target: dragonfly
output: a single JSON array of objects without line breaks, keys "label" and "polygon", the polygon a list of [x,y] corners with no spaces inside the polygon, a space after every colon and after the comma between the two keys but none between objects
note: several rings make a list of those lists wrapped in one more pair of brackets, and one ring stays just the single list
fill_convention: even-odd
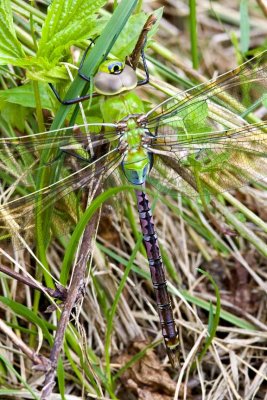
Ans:
[{"label": "dragonfly", "polygon": [[[7,158],[9,162],[30,152],[34,156],[29,171],[47,168],[60,157],[67,166],[62,178],[48,186],[11,200],[0,206],[0,213],[11,218],[21,218],[23,214],[26,218],[35,206],[37,196],[43,195],[43,209],[54,203],[56,199],[62,199],[73,191],[85,188],[93,181],[99,179],[109,179],[115,170],[119,171],[122,180],[128,181],[134,187],[137,203],[137,209],[151,276],[163,338],[170,361],[174,366],[179,356],[179,337],[166,280],[166,276],[150,204],[145,188],[149,183],[157,190],[169,189],[196,199],[201,193],[204,198],[208,192],[214,194],[239,187],[254,181],[265,181],[267,174],[267,121],[258,120],[256,110],[266,114],[267,75],[267,50],[238,67],[214,79],[183,92],[177,92],[156,106],[146,110],[139,96],[131,90],[137,85],[137,79],[133,80],[133,71],[119,61],[106,61],[94,78],[95,91],[106,96],[100,107],[103,121],[60,130],[13,138],[0,138],[0,155]],[[44,149],[54,149],[59,154],[40,168],[37,163],[39,152]],[[123,89],[114,95],[114,82],[119,79],[118,87],[122,84],[122,74],[127,74],[123,81]],[[70,99],[72,105],[85,99]],[[245,99],[245,106],[241,105],[238,99]],[[125,82],[130,82],[129,88]]]}]

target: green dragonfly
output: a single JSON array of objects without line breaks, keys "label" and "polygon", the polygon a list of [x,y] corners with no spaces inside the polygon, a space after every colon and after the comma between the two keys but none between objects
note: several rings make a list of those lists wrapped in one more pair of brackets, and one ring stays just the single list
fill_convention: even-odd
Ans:
[{"label": "green dragonfly", "polygon": [[[62,178],[56,182],[35,192],[9,201],[0,207],[1,215],[16,218],[27,217],[36,204],[36,198],[42,194],[44,209],[73,191],[87,186],[95,179],[109,177],[115,169],[119,169],[121,177],[132,184],[135,189],[138,210],[163,336],[170,360],[173,365],[178,356],[179,344],[178,332],[175,323],[163,265],[149,201],[144,189],[145,185],[151,183],[157,190],[166,189],[192,197],[200,196],[205,199],[210,193],[214,194],[256,181],[263,181],[267,175],[267,121],[259,121],[254,110],[266,110],[267,80],[267,50],[237,68],[215,79],[186,91],[177,93],[153,108],[145,111],[143,102],[132,90],[138,83],[135,73],[130,67],[118,60],[105,61],[94,78],[94,87],[96,92],[106,96],[100,102],[100,106],[103,122],[88,123],[84,126],[53,131],[14,138],[2,138],[0,142],[0,154],[10,160],[31,152],[33,156],[31,171],[38,170],[39,151],[47,148],[56,150],[58,155],[40,168],[48,168],[61,157],[67,167]],[[86,98],[65,100],[65,104],[74,104]],[[237,98],[245,98],[246,107],[241,105]],[[77,160],[68,164],[68,160]],[[59,100],[57,92],[53,89]]]}]

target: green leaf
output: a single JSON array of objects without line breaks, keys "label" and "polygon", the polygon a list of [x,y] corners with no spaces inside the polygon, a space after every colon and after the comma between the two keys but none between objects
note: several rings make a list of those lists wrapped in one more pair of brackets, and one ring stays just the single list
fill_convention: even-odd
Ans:
[{"label": "green leaf", "polygon": [[[119,39],[115,44],[112,49],[112,54],[118,58],[123,60],[132,53],[134,49],[140,34],[148,18],[148,14],[144,13],[145,12],[141,12],[131,16],[128,22],[120,34]],[[150,31],[149,31],[147,36],[148,38],[148,43],[151,38],[156,32],[158,28],[159,24],[163,11],[163,7],[154,12],[152,15],[156,16],[157,20]]]},{"label": "green leaf", "polygon": [[[5,103],[0,101],[0,107],[1,119],[3,119],[6,123],[11,125],[13,128],[17,128],[21,131],[23,131],[25,127],[25,122],[27,117],[30,112],[30,109],[22,106],[11,103]],[[1,124],[2,126],[2,121]]]},{"label": "green leaf", "polygon": [[263,106],[267,108],[267,94],[264,94],[262,97],[262,102]]},{"label": "green leaf", "polygon": [[123,60],[133,52],[133,51],[139,36],[147,19],[148,18],[146,14],[142,12],[131,16],[129,20],[124,28],[120,34],[119,39],[113,47],[111,51],[113,55],[122,60]]},{"label": "green leaf", "polygon": [[65,374],[63,362],[61,357],[60,356],[58,361],[57,368],[57,377],[59,389],[61,397],[62,400],[65,400]]},{"label": "green leaf", "polygon": [[227,165],[229,161],[230,156],[230,152],[225,151],[221,153],[217,154],[217,153],[211,150],[207,149],[200,150],[196,155],[194,155],[190,156],[192,160],[195,156],[194,162],[195,162],[194,166],[198,167],[198,170],[202,173],[215,172],[221,169],[223,165]]},{"label": "green leaf", "polygon": [[239,221],[244,223],[247,222],[247,219],[245,215],[241,212],[237,212],[235,213],[234,214],[234,215]]},{"label": "green leaf", "polygon": [[[206,136],[202,135],[212,130],[207,124],[208,111],[209,113],[207,102],[201,98],[197,99],[192,99],[190,105],[185,105],[184,100],[175,97],[167,102],[164,108],[164,112],[168,112],[168,117],[164,119],[164,123],[168,124],[174,128],[183,128],[184,134],[180,129],[177,133],[178,139],[182,141],[186,138],[186,140],[192,139],[201,138],[205,139]],[[192,131],[192,137],[190,134]]]},{"label": "green leaf", "polygon": [[1,302],[10,308],[13,312],[29,321],[35,324],[40,327],[45,337],[48,341],[51,346],[53,342],[52,338],[44,321],[39,317],[31,310],[27,307],[14,301],[9,299],[2,296],[0,296],[0,302]]},{"label": "green leaf", "polygon": [[111,123],[120,121],[121,119],[130,114],[135,114],[143,113],[144,109],[143,104],[140,98],[137,94],[133,92],[128,93],[116,96],[111,96],[110,98],[106,98],[102,101],[101,106],[101,111],[105,122],[111,122]]},{"label": "green leaf", "polygon": [[0,65],[5,65],[14,61],[14,59],[24,57],[24,53],[21,45],[16,36],[15,30],[14,28],[12,14],[11,5],[9,0],[1,0],[0,5],[0,36],[1,40],[0,41]]},{"label": "green leaf", "polygon": [[160,22],[161,19],[163,14],[164,8],[165,7],[162,7],[154,11],[152,15],[154,15],[156,18],[157,19],[151,30],[148,33],[148,43],[155,34],[157,32]]},{"label": "green leaf", "polygon": [[37,58],[32,58],[28,60],[21,60],[15,64],[25,68],[27,68],[27,78],[31,80],[36,80],[46,82],[55,83],[61,80],[61,81],[66,80],[70,80],[66,69],[64,65],[56,66],[43,57],[35,57]]},{"label": "green leaf", "polygon": [[189,129],[193,129],[193,127],[197,126],[199,132],[199,127],[205,124],[208,116],[208,107],[207,102],[200,99],[192,100],[192,101],[190,105],[185,107],[181,106],[181,110],[179,112],[179,117],[182,118],[186,128]]},{"label": "green leaf", "polygon": [[90,35],[95,35],[98,30],[97,25],[99,25],[95,14],[108,0],[71,0],[67,1],[63,0],[54,0],[48,8],[48,12],[42,31],[42,35],[39,44],[38,56],[46,57],[47,59],[56,63],[64,53],[65,49],[67,49],[73,44],[85,39],[90,38]]},{"label": "green leaf", "polygon": [[[36,108],[36,104],[35,99],[33,87],[32,83],[29,83],[22,86],[16,87],[6,90],[0,90],[0,109],[1,107],[1,102],[11,103],[23,106],[24,107]],[[41,98],[42,108],[52,110],[52,106],[51,102],[46,85],[42,84],[39,84],[40,96]]]}]

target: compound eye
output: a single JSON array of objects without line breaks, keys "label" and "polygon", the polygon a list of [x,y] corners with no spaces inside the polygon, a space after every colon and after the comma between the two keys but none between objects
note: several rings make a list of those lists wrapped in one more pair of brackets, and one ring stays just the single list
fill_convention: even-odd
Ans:
[{"label": "compound eye", "polygon": [[110,74],[120,74],[124,68],[124,64],[121,62],[117,61],[117,62],[110,63],[108,66],[108,70]]}]

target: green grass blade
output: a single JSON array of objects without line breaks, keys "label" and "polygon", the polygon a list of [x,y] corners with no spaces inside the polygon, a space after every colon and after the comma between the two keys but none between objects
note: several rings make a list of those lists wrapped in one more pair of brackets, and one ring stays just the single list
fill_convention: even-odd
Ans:
[{"label": "green grass blade", "polygon": [[[7,369],[11,371],[25,387],[33,397],[31,398],[38,400],[39,400],[39,396],[37,396],[32,388],[27,383],[10,363],[4,357],[0,355],[0,359],[7,368]],[[14,390],[12,389],[8,394],[8,390],[5,391],[5,389],[0,389],[0,395],[6,395],[10,394],[14,395]],[[19,391],[17,393],[19,396]]]},{"label": "green grass blade", "polygon": [[122,186],[120,187],[110,188],[93,200],[90,206],[86,210],[78,222],[69,242],[68,247],[66,251],[62,265],[61,275],[60,277],[60,281],[64,286],[68,279],[69,273],[76,250],[80,239],[86,226],[94,214],[100,207],[104,202],[113,196],[122,191],[127,191],[133,188],[130,186]]},{"label": "green grass blade", "polygon": [[216,302],[215,311],[213,308],[211,303],[209,318],[209,324],[208,329],[209,335],[206,339],[206,341],[203,348],[198,356],[198,360],[201,361],[208,349],[211,344],[214,337],[215,337],[217,328],[219,324],[221,307],[220,293],[217,285],[212,276],[207,272],[199,268],[198,267],[198,271],[208,278],[212,285],[215,291],[216,298]]},{"label": "green grass blade", "polygon": [[59,388],[60,396],[61,394],[61,399],[63,400],[67,399],[65,397],[65,375],[63,362],[61,357],[60,356],[58,361],[57,368],[57,379]]},{"label": "green grass blade", "polygon": [[240,5],[240,49],[242,54],[244,54],[248,51],[249,47],[250,37],[250,26],[248,8],[248,0],[241,0]]},{"label": "green grass blade", "polygon": [[14,301],[2,296],[0,296],[0,302],[4,304],[10,308],[14,313],[22,317],[36,325],[40,327],[44,336],[48,341],[51,346],[53,342],[53,341],[45,322],[39,317],[31,310],[27,307]]},{"label": "green grass blade", "polygon": [[191,52],[193,67],[194,69],[198,69],[199,62],[198,57],[198,53],[197,42],[198,44],[197,37],[197,26],[196,7],[196,0],[191,0],[189,1],[190,15],[190,30],[191,48]]},{"label": "green grass blade", "polygon": [[110,362],[110,352],[111,338],[113,327],[113,323],[117,307],[123,290],[132,267],[134,261],[142,243],[143,238],[141,234],[137,241],[127,265],[121,280],[112,305],[109,315],[107,323],[106,337],[105,344],[105,351],[106,369],[106,373],[109,384],[112,385],[111,369]]}]

